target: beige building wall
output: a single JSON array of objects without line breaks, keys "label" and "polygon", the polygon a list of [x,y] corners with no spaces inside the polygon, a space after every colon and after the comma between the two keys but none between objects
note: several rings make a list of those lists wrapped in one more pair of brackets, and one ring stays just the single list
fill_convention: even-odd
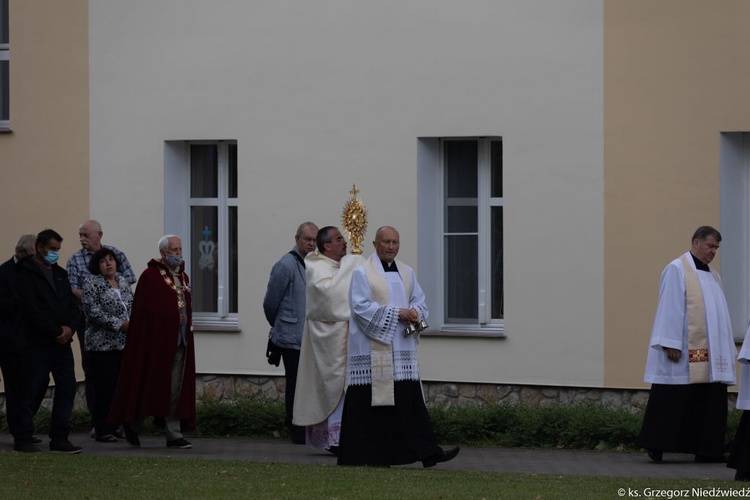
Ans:
[{"label": "beige building wall", "polygon": [[[604,362],[606,387],[642,387],[647,347],[657,301],[660,272],[667,263],[689,249],[691,235],[699,225],[712,225],[720,230],[721,212],[719,138],[722,131],[750,131],[750,67],[748,63],[750,3],[742,0],[714,2],[695,0],[628,0],[604,1],[604,263],[605,323]],[[715,262],[721,268],[721,251]]]},{"label": "beige building wall", "polygon": [[0,258],[4,261],[11,256],[18,237],[24,233],[36,233],[48,227],[57,230],[64,238],[60,260],[63,265],[71,253],[79,248],[77,231],[78,225],[89,213],[88,108],[88,0],[11,0],[9,8],[10,62],[10,132],[0,134],[0,163],[2,170],[0,189],[0,234],[5,235],[0,243]]}]

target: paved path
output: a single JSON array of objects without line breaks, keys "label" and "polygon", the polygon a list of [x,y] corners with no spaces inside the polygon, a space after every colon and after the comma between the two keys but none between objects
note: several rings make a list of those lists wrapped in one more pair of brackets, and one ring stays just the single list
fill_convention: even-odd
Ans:
[{"label": "paved path", "polygon": [[[732,480],[735,472],[722,464],[706,464],[694,463],[692,455],[665,454],[663,463],[654,463],[641,453],[553,450],[517,448],[462,447],[460,455],[451,462],[439,464],[435,468],[447,470],[482,471],[570,475],[709,479]],[[83,447],[85,454],[103,456],[140,456],[189,458],[205,460],[247,460],[257,462],[273,462],[318,464],[335,466],[336,460],[333,455],[304,446],[294,445],[284,440],[267,440],[232,438],[190,438],[194,448],[187,450],[166,449],[164,438],[141,436],[142,448],[130,448],[124,440],[116,443],[97,443],[87,435],[78,434],[70,436],[72,442]],[[420,463],[407,467],[421,467]],[[46,442],[39,446],[46,449]]]}]

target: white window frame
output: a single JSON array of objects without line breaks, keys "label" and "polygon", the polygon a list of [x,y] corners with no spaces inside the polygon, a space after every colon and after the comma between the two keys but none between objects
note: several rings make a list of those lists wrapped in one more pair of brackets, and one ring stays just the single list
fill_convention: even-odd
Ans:
[{"label": "white window frame", "polygon": [[[238,144],[232,139],[219,141],[165,141],[165,234],[179,234],[185,242],[192,242],[190,223],[191,206],[214,206],[218,208],[218,219],[219,233],[217,237],[218,288],[217,313],[193,312],[193,326],[196,331],[239,331],[239,313],[229,313],[228,289],[230,280],[229,271],[230,249],[228,243],[220,244],[229,241],[228,216],[228,207],[238,207],[238,198],[229,198],[228,193],[229,166],[228,151],[230,144]],[[217,145],[218,149],[218,196],[214,198],[190,198],[190,146],[197,144]],[[186,269],[192,269],[193,252],[191,248],[184,255]]]},{"label": "white window frame", "polygon": [[723,238],[719,255],[720,256],[722,283],[730,314],[735,340],[740,343],[744,338],[750,315],[750,306],[747,301],[750,296],[750,132],[729,132],[720,134],[721,205],[721,231]]},{"label": "white window frame", "polygon": [[[10,61],[10,43],[0,43],[0,61]],[[3,119],[0,115],[0,130],[9,130],[10,126],[10,120],[8,115],[8,119]],[[6,9],[0,10],[0,14],[2,14],[3,10],[9,14],[10,7],[9,4],[9,0],[0,0],[6,5]],[[9,95],[10,89],[0,88],[0,92],[5,92]],[[0,100],[1,102],[4,96],[0,93]],[[8,74],[8,86],[10,78]],[[2,22],[2,18],[0,18],[0,23]]]},{"label": "white window frame", "polygon": [[[491,257],[490,253],[491,239],[491,206],[504,206],[504,198],[491,198],[490,166],[491,141],[502,141],[500,136],[419,138],[418,143],[418,181],[419,247],[418,251],[419,279],[425,292],[430,313],[430,328],[425,334],[432,335],[478,337],[505,337],[504,319],[491,319]],[[443,151],[445,142],[453,140],[478,140],[478,189],[477,194],[478,216],[478,283],[477,308],[478,318],[476,323],[446,323],[445,318],[445,264],[444,237],[449,234],[444,231],[445,169]]]}]

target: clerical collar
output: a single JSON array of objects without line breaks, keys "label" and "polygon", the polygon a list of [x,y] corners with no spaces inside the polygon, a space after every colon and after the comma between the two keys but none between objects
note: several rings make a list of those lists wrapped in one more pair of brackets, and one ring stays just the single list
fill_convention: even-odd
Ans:
[{"label": "clerical collar", "polygon": [[398,272],[398,268],[397,268],[395,260],[390,263],[390,264],[383,260],[381,260],[382,265],[385,272]]},{"label": "clerical collar", "polygon": [[690,252],[691,257],[692,257],[695,264],[697,270],[708,272],[710,272],[710,270],[709,266],[698,259],[691,253]]}]

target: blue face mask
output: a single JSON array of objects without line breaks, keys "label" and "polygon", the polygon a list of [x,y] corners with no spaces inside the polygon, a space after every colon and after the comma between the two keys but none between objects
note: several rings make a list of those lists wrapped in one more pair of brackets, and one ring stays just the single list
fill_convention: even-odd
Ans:
[{"label": "blue face mask", "polygon": [[59,252],[55,251],[47,251],[46,255],[44,255],[44,259],[46,263],[52,265],[56,263],[58,261],[59,257]]}]

